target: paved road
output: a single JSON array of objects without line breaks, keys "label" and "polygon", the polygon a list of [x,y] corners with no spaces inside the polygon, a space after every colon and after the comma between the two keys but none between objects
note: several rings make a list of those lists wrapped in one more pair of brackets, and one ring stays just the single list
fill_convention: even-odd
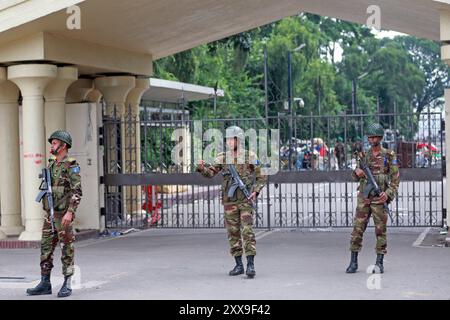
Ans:
[{"label": "paved road", "polygon": [[[391,229],[389,237],[389,254],[385,260],[386,273],[372,277],[364,271],[375,259],[374,249],[375,244],[373,230],[368,230],[363,251],[360,256],[360,271],[352,275],[344,273],[349,257],[348,247],[349,231],[342,229],[326,232],[303,230],[258,231],[258,254],[255,260],[257,277],[251,281],[244,276],[230,277],[226,275],[234,262],[227,252],[226,236],[224,230],[171,230],[151,229],[116,238],[89,240],[77,243],[76,264],[81,267],[81,288],[76,290],[70,299],[450,299],[450,256],[449,248],[435,247],[413,247],[422,230]],[[0,279],[0,299],[54,299],[61,282],[59,251],[56,255],[56,267],[53,277],[54,296],[26,297],[23,292],[38,279],[38,268],[39,250],[22,250],[0,250],[0,277],[25,277],[25,279],[8,280]]]}]

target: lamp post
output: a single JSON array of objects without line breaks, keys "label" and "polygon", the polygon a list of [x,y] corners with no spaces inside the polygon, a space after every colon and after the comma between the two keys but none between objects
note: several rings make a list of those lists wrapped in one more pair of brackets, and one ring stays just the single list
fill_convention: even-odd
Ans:
[{"label": "lamp post", "polygon": [[292,90],[293,92],[292,83],[292,53],[298,52],[299,51],[307,45],[303,43],[304,44],[302,44],[296,48],[288,51],[288,111],[290,116],[289,123],[289,166],[288,164],[289,170],[291,170],[292,164],[292,141],[293,131],[292,133],[293,125],[293,119],[292,96]]}]

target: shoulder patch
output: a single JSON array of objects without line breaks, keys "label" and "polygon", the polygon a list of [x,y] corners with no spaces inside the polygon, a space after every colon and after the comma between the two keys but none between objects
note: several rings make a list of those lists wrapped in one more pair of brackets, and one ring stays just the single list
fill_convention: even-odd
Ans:
[{"label": "shoulder patch", "polygon": [[77,166],[71,167],[70,170],[71,173],[76,174],[80,173],[80,168],[77,164]]}]

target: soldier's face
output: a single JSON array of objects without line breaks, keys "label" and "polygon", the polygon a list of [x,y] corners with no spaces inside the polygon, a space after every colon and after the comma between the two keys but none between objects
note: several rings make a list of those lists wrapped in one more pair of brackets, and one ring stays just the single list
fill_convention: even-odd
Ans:
[{"label": "soldier's face", "polygon": [[50,152],[51,154],[56,156],[63,148],[65,144],[59,140],[55,139],[54,138],[51,142]]},{"label": "soldier's face", "polygon": [[377,136],[370,136],[372,137],[368,137],[369,144],[373,147],[376,147],[380,145],[382,138],[383,137]]}]

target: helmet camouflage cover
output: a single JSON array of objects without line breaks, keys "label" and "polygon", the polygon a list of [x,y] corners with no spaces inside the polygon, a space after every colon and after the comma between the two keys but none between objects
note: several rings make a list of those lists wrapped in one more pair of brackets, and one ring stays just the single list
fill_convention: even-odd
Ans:
[{"label": "helmet camouflage cover", "polygon": [[72,144],[72,138],[70,134],[66,131],[62,130],[58,130],[54,132],[53,132],[49,138],[48,141],[50,144],[52,140],[55,139],[59,140],[67,144],[68,148],[71,148]]},{"label": "helmet camouflage cover", "polygon": [[368,137],[373,136],[379,136],[383,137],[384,135],[384,130],[382,126],[380,124],[376,123],[371,123],[368,127],[366,136],[367,135]]}]

